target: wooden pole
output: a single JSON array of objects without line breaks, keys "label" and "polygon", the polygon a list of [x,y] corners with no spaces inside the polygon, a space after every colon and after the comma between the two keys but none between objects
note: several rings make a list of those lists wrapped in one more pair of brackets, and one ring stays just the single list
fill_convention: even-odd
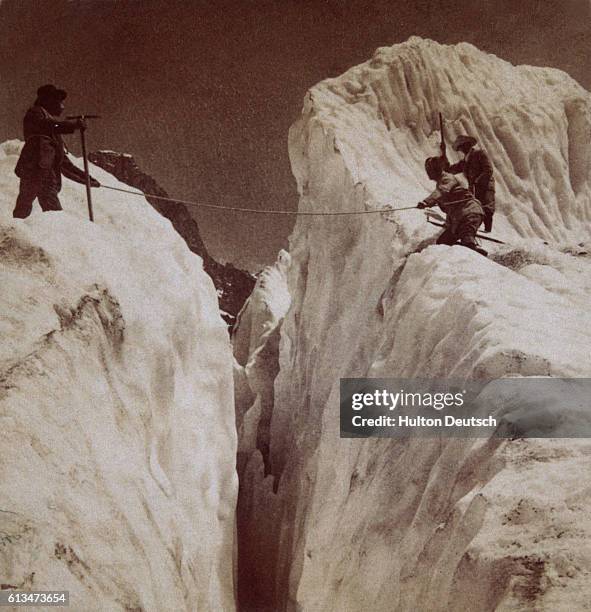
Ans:
[{"label": "wooden pole", "polygon": [[[80,130],[82,151],[83,155],[86,188],[88,207],[90,221],[94,223],[93,212],[91,194],[90,177],[88,159],[85,135],[85,128]],[[68,116],[67,119],[80,121],[84,122],[88,119],[97,119],[101,117],[97,115],[78,115],[76,116]]]},{"label": "wooden pole", "polygon": [[[476,237],[485,240],[495,243],[505,245],[508,244],[498,239],[485,235],[481,232],[477,232]],[[443,227],[445,227],[445,224],[434,221],[429,218],[428,217],[427,221],[432,224],[436,226]]]},{"label": "wooden pole", "polygon": [[94,223],[91,193],[90,178],[87,152],[85,134],[85,129],[80,129],[81,141],[83,157],[86,185],[86,190],[88,206],[89,216],[90,221]]}]

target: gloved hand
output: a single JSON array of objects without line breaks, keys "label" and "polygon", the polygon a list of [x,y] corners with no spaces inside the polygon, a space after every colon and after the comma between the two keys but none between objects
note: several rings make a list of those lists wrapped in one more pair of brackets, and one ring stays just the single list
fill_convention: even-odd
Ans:
[{"label": "gloved hand", "polygon": [[424,209],[430,207],[423,201],[422,201],[418,203],[417,206],[418,209]]},{"label": "gloved hand", "polygon": [[92,177],[90,177],[90,186],[96,188],[101,187],[101,183]]}]

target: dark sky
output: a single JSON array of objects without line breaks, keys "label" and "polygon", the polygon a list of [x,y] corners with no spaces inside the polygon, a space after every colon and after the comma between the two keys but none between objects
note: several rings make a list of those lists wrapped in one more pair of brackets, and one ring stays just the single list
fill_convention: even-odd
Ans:
[{"label": "dark sky", "polygon": [[[71,0],[0,0],[0,103],[3,110],[0,139],[20,137],[21,118],[39,85],[51,81],[69,91],[67,112],[95,112],[104,117],[89,130],[90,149],[106,148],[134,154],[140,165],[176,197],[227,206],[259,208],[295,209],[297,198],[287,155],[287,130],[298,115],[307,88],[369,58],[377,47],[402,42],[413,34],[445,43],[468,41],[511,62],[558,67],[568,72],[589,90],[591,86],[591,13],[589,0],[462,0],[399,2],[392,0]],[[197,210],[195,214],[207,245],[214,256],[252,267],[275,260],[277,250],[286,245],[293,219]],[[71,137],[72,150],[76,151],[76,139]]]}]

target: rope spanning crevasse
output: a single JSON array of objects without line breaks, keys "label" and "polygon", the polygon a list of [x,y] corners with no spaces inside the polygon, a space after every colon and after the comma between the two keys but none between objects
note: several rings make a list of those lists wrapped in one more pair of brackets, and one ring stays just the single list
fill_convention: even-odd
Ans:
[{"label": "rope spanning crevasse", "polygon": [[[201,207],[226,211],[243,212],[248,213],[286,215],[293,216],[337,216],[387,213],[399,211],[417,209],[417,206],[413,206],[398,208],[385,208],[376,210],[354,211],[311,212],[293,211],[283,211],[267,209],[253,209],[237,207],[228,207],[191,201],[183,200],[176,198],[167,197],[124,189],[105,185],[101,185],[104,188],[140,196],[146,197],[183,204],[188,206]],[[453,204],[468,201],[468,199],[453,201],[445,204]]]}]

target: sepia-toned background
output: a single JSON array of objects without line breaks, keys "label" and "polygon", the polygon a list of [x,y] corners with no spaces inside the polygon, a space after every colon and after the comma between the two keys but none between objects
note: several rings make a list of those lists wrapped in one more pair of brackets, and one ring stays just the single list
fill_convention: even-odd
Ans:
[{"label": "sepia-toned background", "polygon": [[[38,86],[50,81],[70,91],[67,111],[100,113],[102,119],[92,125],[89,135],[91,149],[105,148],[134,154],[140,166],[176,197],[229,206],[293,210],[298,202],[287,156],[287,130],[299,113],[306,89],[323,78],[336,75],[371,56],[375,48],[404,41],[413,34],[447,43],[468,41],[511,62],[560,67],[589,89],[591,85],[591,36],[589,32],[590,5],[589,0],[483,0],[395,2],[391,0],[114,0],[1,0],[0,5],[0,100],[2,111],[0,140],[21,137],[21,119]],[[278,248],[285,246],[294,218],[250,216],[202,210],[195,213],[208,248],[215,257],[255,269],[275,259]],[[77,140],[70,136],[68,144],[77,153]]]}]

